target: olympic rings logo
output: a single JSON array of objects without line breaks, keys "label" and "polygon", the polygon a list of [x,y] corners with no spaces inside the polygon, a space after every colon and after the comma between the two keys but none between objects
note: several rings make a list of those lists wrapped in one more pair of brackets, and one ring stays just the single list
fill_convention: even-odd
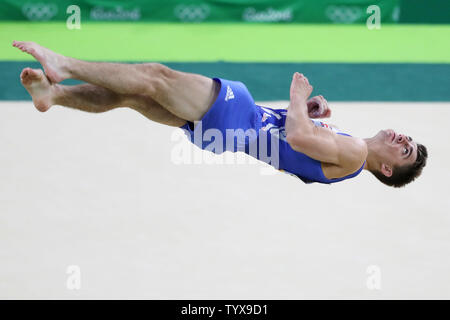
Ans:
[{"label": "olympic rings logo", "polygon": [[210,9],[208,5],[204,4],[200,5],[179,5],[175,7],[174,12],[175,16],[180,20],[184,22],[200,22],[204,20],[208,17],[210,13]]},{"label": "olympic rings logo", "polygon": [[351,23],[355,22],[359,19],[364,15],[364,10],[359,7],[353,6],[347,6],[343,5],[339,6],[335,5],[331,5],[326,8],[325,15],[332,21],[336,23]]},{"label": "olympic rings logo", "polygon": [[30,20],[35,21],[45,21],[49,20],[55,16],[57,14],[58,10],[57,6],[54,4],[38,3],[34,3],[28,2],[23,5],[22,10],[23,14]]}]

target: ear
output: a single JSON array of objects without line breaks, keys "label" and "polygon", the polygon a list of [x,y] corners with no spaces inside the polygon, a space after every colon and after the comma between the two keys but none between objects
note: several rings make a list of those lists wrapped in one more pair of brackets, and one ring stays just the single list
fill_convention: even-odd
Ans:
[{"label": "ear", "polygon": [[381,166],[381,171],[385,176],[390,177],[392,176],[392,168],[388,165],[383,163]]}]

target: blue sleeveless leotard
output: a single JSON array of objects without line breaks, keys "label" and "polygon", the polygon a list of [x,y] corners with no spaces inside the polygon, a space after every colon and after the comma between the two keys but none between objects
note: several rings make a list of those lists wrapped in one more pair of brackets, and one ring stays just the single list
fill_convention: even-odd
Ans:
[{"label": "blue sleeveless leotard", "polygon": [[[188,122],[181,127],[192,143],[203,149],[219,154],[226,151],[237,152],[241,151],[271,165],[281,171],[299,178],[306,183],[315,182],[329,184],[355,177],[362,171],[364,164],[356,172],[340,178],[330,179],[326,178],[323,173],[321,162],[291,148],[286,139],[285,125],[287,109],[275,109],[256,105],[251,95],[243,83],[217,78],[213,79],[222,85],[215,102],[203,117],[201,121],[197,123]],[[337,134],[351,136],[319,120],[310,119],[315,125],[330,129]],[[230,132],[239,134],[232,135],[227,136]],[[210,147],[214,141],[214,148]]]}]

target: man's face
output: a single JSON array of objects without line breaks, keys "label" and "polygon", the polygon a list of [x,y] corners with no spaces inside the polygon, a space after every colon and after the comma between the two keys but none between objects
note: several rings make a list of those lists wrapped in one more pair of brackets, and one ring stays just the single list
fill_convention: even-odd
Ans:
[{"label": "man's face", "polygon": [[381,159],[382,163],[390,167],[391,169],[396,166],[402,166],[414,163],[416,159],[417,155],[417,145],[415,141],[409,136],[398,133],[391,129],[380,130],[376,136],[377,146],[377,152]]}]

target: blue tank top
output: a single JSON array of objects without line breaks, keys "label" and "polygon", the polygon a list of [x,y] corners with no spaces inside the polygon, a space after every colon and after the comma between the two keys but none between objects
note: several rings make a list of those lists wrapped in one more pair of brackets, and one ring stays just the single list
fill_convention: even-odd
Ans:
[{"label": "blue tank top", "polygon": [[[337,182],[357,176],[362,171],[365,161],[359,170],[349,175],[339,178],[329,179],[325,177],[322,169],[321,162],[310,157],[300,152],[293,150],[286,140],[285,126],[287,111],[286,109],[274,109],[255,105],[261,116],[261,127],[256,140],[258,147],[257,158],[273,166],[280,171],[287,173],[299,178],[306,183],[318,182],[328,184]],[[319,120],[311,119],[314,124],[329,129],[338,134],[351,136]],[[275,156],[278,151],[278,157]],[[278,143],[271,143],[274,141]]]}]

